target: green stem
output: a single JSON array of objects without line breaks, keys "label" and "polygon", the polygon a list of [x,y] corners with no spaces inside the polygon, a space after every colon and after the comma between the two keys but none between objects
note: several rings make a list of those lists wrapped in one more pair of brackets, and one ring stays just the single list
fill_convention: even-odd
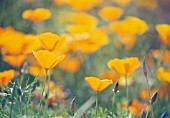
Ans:
[{"label": "green stem", "polygon": [[[149,95],[149,99],[151,100],[151,92],[149,84],[148,77],[146,75],[147,85]],[[149,101],[150,107],[148,107],[152,109],[151,110],[152,118],[154,118],[154,115],[151,102]],[[148,111],[146,112],[149,112],[149,108]]]},{"label": "green stem", "polygon": [[128,106],[129,100],[128,89],[127,80],[127,76],[125,76],[126,88],[126,93],[127,105],[127,115],[128,113]]},{"label": "green stem", "polygon": [[42,104],[42,99],[41,99],[43,96],[44,91],[46,83],[47,75],[47,70],[45,70],[45,77],[43,83],[43,88],[40,98],[40,109]]},{"label": "green stem", "polygon": [[16,87],[16,82],[15,82],[12,92],[12,97],[10,110],[10,118],[12,118],[12,113],[14,100],[14,96]]},{"label": "green stem", "polygon": [[[51,74],[47,75],[48,80],[48,85],[47,96],[45,100],[45,109],[48,116],[47,110],[48,112],[48,101],[50,90],[50,75]],[[50,70],[48,70],[47,73],[48,74],[49,71],[50,73]]]},{"label": "green stem", "polygon": [[98,117],[98,93],[96,91],[96,118]]},{"label": "green stem", "polygon": [[116,93],[114,93],[112,100],[112,114],[115,115],[113,114],[114,108],[114,103],[116,95]]},{"label": "green stem", "polygon": [[145,118],[148,118],[149,111],[151,107],[151,106],[150,104],[146,114]]}]

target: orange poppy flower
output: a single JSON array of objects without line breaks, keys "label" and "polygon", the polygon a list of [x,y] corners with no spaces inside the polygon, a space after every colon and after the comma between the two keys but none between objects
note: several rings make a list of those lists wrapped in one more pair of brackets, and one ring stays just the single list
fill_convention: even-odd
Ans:
[{"label": "orange poppy flower", "polygon": [[36,52],[34,51],[33,50],[33,55],[34,55],[39,65],[44,69],[48,70],[54,68],[59,62],[63,60],[65,56],[64,55],[60,56],[59,57],[56,53],[47,51],[48,50],[40,50]]},{"label": "orange poppy flower", "polygon": [[109,61],[108,63],[108,67],[112,69],[116,72],[122,75],[127,76],[129,75],[141,65],[141,63],[137,60],[139,59],[135,57],[133,58],[129,58],[122,60],[124,59],[119,59],[115,58],[115,59]]},{"label": "orange poppy flower", "polygon": [[[141,91],[140,96],[140,98],[146,101],[149,101],[150,99],[148,89],[144,89],[146,90]],[[151,97],[156,91],[156,89],[151,89],[151,92],[150,90],[151,93]]]},{"label": "orange poppy flower", "polygon": [[43,69],[38,66],[30,65],[32,66],[28,66],[28,72],[34,76],[37,76],[37,74],[39,78],[44,78],[44,69]]},{"label": "orange poppy flower", "polygon": [[122,15],[123,11],[121,8],[115,7],[111,7],[107,6],[109,7],[105,7],[99,10],[98,13],[101,18],[106,21],[110,21],[118,19],[121,15]]},{"label": "orange poppy flower", "polygon": [[53,118],[65,118],[61,116],[53,116],[55,117],[50,117]]},{"label": "orange poppy flower", "polygon": [[78,13],[73,13],[69,15],[69,20],[71,23],[80,24],[90,24],[95,26],[99,23],[98,22],[97,18],[92,15],[89,14],[85,12],[82,12]]},{"label": "orange poppy flower", "polygon": [[27,9],[29,10],[25,10],[22,14],[22,18],[24,19],[28,19],[33,22],[41,22],[46,20],[50,18],[51,16],[51,11],[47,9],[43,8],[38,8],[34,10]]},{"label": "orange poppy flower", "polygon": [[61,69],[71,73],[73,73],[79,70],[80,69],[81,59],[82,58],[78,57],[71,58],[68,57],[64,59],[59,65],[59,66]]},{"label": "orange poppy flower", "polygon": [[66,0],[66,2],[69,6],[70,4],[70,7],[77,11],[87,11],[98,5],[100,2],[101,4],[101,0],[80,0],[82,1],[78,0]]},{"label": "orange poppy flower", "polygon": [[57,6],[61,6],[64,5],[66,0],[53,0],[53,4]]},{"label": "orange poppy flower", "polygon": [[14,67],[18,67],[22,66],[22,65],[26,59],[26,56],[24,55],[20,55],[14,56],[16,55],[12,56],[14,55],[4,55],[3,58],[4,61],[8,63]]},{"label": "orange poppy flower", "polygon": [[98,78],[94,77],[86,77],[85,79],[86,81],[95,92],[100,92],[110,85],[111,83],[112,85],[112,81],[107,79],[102,80]]},{"label": "orange poppy flower", "polygon": [[161,68],[158,69],[156,75],[157,73],[157,78],[161,81],[166,83],[170,83],[170,69],[165,69],[161,67]]},{"label": "orange poppy flower", "polygon": [[5,86],[14,78],[15,72],[14,70],[5,70],[7,71],[0,72],[0,84],[1,86]]},{"label": "orange poppy flower", "polygon": [[46,32],[48,33],[44,33],[39,36],[39,38],[43,46],[46,50],[52,51],[60,46],[62,42],[61,40],[62,40],[58,35],[50,33],[51,32]]},{"label": "orange poppy flower", "polygon": [[170,46],[170,25],[166,24],[158,24],[157,26],[156,24],[156,29],[159,35],[161,42],[166,45]]},{"label": "orange poppy flower", "polygon": [[141,115],[143,109],[146,113],[147,106],[149,105],[145,104],[141,104],[140,101],[136,100],[133,100],[129,108],[130,108],[130,112],[132,115],[139,116]]},{"label": "orange poppy flower", "polygon": [[113,83],[115,83],[119,81],[120,75],[119,75],[116,73],[109,71],[106,71],[102,72],[99,76],[101,77],[99,78],[112,80]]},{"label": "orange poppy flower", "polygon": [[113,2],[121,6],[125,6],[130,5],[128,4],[132,1],[130,0],[112,0]]}]

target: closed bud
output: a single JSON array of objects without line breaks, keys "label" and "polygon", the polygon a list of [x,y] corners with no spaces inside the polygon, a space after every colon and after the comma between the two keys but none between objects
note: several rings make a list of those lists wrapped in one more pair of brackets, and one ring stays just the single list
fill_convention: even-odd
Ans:
[{"label": "closed bud", "polygon": [[118,81],[115,85],[114,90],[115,93],[119,92],[119,85]]},{"label": "closed bud", "polygon": [[5,108],[6,100],[4,99],[2,99],[1,104],[2,104],[2,108]]},{"label": "closed bud", "polygon": [[146,114],[143,109],[141,113],[141,118],[145,118]]},{"label": "closed bud", "polygon": [[146,78],[147,76],[147,70],[146,61],[144,57],[143,64],[143,72],[145,76]]},{"label": "closed bud", "polygon": [[17,90],[19,96],[23,95],[22,94],[21,89],[19,87]]},{"label": "closed bud", "polygon": [[151,97],[151,101],[150,101],[152,105],[154,102],[155,102],[158,95],[158,92],[155,92],[153,96]]}]

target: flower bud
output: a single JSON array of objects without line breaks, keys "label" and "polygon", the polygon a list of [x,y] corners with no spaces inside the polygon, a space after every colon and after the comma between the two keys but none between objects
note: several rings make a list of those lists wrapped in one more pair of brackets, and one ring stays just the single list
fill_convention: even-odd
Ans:
[{"label": "flower bud", "polygon": [[154,102],[155,102],[158,95],[158,92],[155,92],[153,96],[151,97],[151,101],[150,101],[152,105]]},{"label": "flower bud", "polygon": [[144,57],[143,64],[143,72],[145,76],[146,78],[147,76],[147,70],[146,61]]}]

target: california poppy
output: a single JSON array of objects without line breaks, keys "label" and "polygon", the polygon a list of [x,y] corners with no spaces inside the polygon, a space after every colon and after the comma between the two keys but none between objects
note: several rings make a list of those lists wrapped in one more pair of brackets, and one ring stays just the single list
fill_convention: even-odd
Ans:
[{"label": "california poppy", "polygon": [[57,48],[58,48],[61,43],[61,39],[62,40],[57,34],[53,34],[49,32],[45,33],[44,33],[40,35],[39,34],[39,38],[43,46],[46,50],[52,51]]},{"label": "california poppy", "polygon": [[118,19],[121,15],[122,15],[123,11],[121,8],[109,6],[107,7],[105,7],[99,10],[98,13],[101,18],[106,21],[110,21]]},{"label": "california poppy", "polygon": [[110,85],[111,83],[112,85],[112,81],[107,79],[102,80],[98,78],[94,77],[86,77],[85,79],[86,81],[95,92],[100,92]]},{"label": "california poppy", "polygon": [[14,77],[15,71],[13,70],[5,70],[7,71],[0,72],[0,85],[2,86],[6,86]]},{"label": "california poppy", "polygon": [[170,83],[170,69],[165,69],[161,67],[161,68],[158,69],[156,74],[157,74],[158,79],[162,81],[162,82],[169,83]]},{"label": "california poppy", "polygon": [[159,37],[162,43],[166,45],[170,46],[170,25],[166,24],[158,24],[157,26],[156,24],[156,29],[159,35]]},{"label": "california poppy", "polygon": [[121,6],[125,6],[130,5],[128,4],[132,1],[130,0],[112,0],[112,1]]},{"label": "california poppy", "polygon": [[47,51],[48,50],[40,50],[36,52],[34,51],[33,50],[33,55],[34,55],[39,65],[43,68],[47,70],[54,68],[59,62],[63,60],[65,56],[64,55],[60,56],[59,57],[56,53]]},{"label": "california poppy", "polygon": [[29,10],[25,10],[22,14],[22,18],[24,19],[27,19],[33,22],[41,22],[46,20],[50,18],[51,16],[51,11],[47,9],[43,8],[38,8],[34,10],[28,9]]},{"label": "california poppy", "polygon": [[108,67],[112,69],[118,73],[122,75],[127,76],[129,75],[140,66],[141,63],[138,61],[138,58],[134,57],[130,58],[124,59],[119,59],[115,58],[115,59],[109,61],[108,63]]}]

